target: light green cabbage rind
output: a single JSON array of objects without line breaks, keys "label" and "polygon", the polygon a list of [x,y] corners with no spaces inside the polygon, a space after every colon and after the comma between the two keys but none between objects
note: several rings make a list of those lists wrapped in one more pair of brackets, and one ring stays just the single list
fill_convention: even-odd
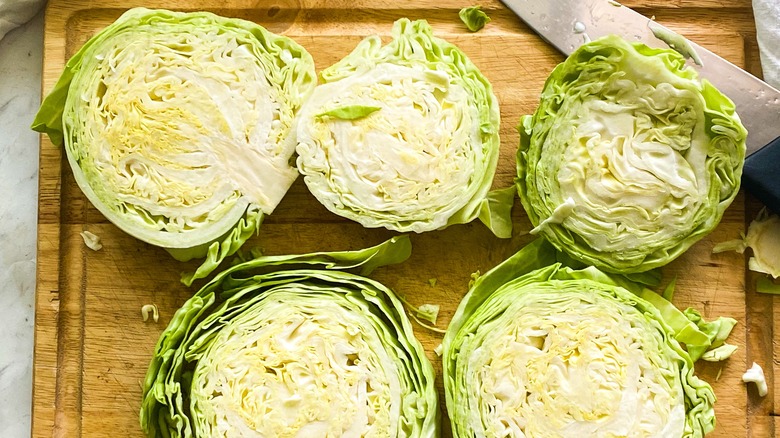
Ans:
[{"label": "light green cabbage rind", "polygon": [[44,100],[32,126],[34,130],[48,134],[54,144],[63,144],[77,184],[96,208],[123,231],[146,242],[167,249],[178,260],[209,257],[197,271],[184,277],[186,283],[205,276],[256,232],[264,216],[272,212],[299,173],[289,164],[295,148],[293,124],[297,111],[317,84],[313,60],[305,49],[287,37],[276,35],[249,21],[221,17],[207,12],[185,13],[134,8],[94,36],[69,60],[56,86]]},{"label": "light green cabbage rind", "polygon": [[149,437],[284,436],[328,437],[335,436],[355,437],[362,436],[430,437],[439,435],[439,413],[434,371],[414,333],[400,301],[386,286],[362,276],[379,266],[405,261],[412,251],[409,236],[400,236],[365,250],[285,256],[266,256],[240,263],[219,274],[179,308],[159,339],[144,382],[140,423]]},{"label": "light green cabbage rind", "polygon": [[573,269],[558,262],[555,248],[543,239],[537,239],[494,269],[476,279],[454,315],[443,340],[443,375],[447,406],[454,437],[519,436],[635,436],[700,437],[715,429],[714,392],[708,384],[694,375],[694,360],[684,348],[709,348],[717,330],[710,333],[700,330],[696,323],[658,294],[622,277],[610,275],[592,267]]},{"label": "light green cabbage rind", "polygon": [[533,116],[523,116],[519,129],[521,137],[517,157],[517,187],[523,205],[537,232],[572,257],[606,271],[620,273],[641,272],[665,265],[680,255],[698,240],[713,230],[738,192],[744,157],[746,132],[735,111],[734,104],[706,80],[698,81],[696,70],[685,67],[685,59],[674,50],[650,48],[641,44],[632,44],[616,36],[608,36],[582,46],[555,68],[545,83],[539,106]]},{"label": "light green cabbage rind", "polygon": [[499,237],[510,237],[512,222],[509,214],[514,196],[510,192],[489,193],[499,156],[499,108],[490,83],[459,48],[433,35],[428,22],[400,19],[394,24],[391,41],[383,46],[379,35],[366,38],[345,58],[321,72],[321,81],[301,111],[298,126],[297,166],[312,194],[332,212],[372,228],[380,227],[403,232],[423,232],[480,219]]}]

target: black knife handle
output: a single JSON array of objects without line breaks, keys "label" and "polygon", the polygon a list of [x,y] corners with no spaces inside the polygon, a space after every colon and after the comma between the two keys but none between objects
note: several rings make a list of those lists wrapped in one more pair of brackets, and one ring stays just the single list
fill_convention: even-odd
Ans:
[{"label": "black knife handle", "polygon": [[758,151],[746,158],[743,169],[742,182],[743,187],[762,202],[768,209],[777,214],[780,214],[780,136]]}]

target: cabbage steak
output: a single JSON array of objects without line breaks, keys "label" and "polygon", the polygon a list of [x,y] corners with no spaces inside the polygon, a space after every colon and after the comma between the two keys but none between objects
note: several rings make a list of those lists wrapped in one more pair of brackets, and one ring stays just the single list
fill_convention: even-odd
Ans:
[{"label": "cabbage steak", "polygon": [[68,62],[56,86],[44,100],[32,128],[48,134],[54,144],[63,144],[75,179],[84,194],[105,217],[127,233],[150,244],[166,248],[176,259],[207,258],[197,271],[182,278],[187,284],[206,275],[257,231],[264,216],[271,214],[299,173],[289,164],[295,148],[293,125],[298,110],[317,84],[313,60],[306,50],[287,37],[272,34],[260,26],[244,20],[224,18],[205,12],[184,13],[134,8],[91,38]]}]

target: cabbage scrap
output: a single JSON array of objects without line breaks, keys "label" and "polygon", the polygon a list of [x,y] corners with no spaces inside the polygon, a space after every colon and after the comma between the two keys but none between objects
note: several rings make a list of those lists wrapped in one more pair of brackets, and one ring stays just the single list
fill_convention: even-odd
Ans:
[{"label": "cabbage scrap", "polygon": [[217,275],[179,309],[160,337],[144,383],[140,423],[148,437],[426,437],[439,436],[439,413],[434,371],[412,329],[401,302],[386,286],[362,276],[379,266],[401,262],[410,256],[411,244],[406,235],[365,250],[285,256],[265,256],[236,265]]},{"label": "cabbage scrap", "polygon": [[94,251],[98,251],[103,248],[103,246],[100,237],[93,233],[89,231],[85,230],[85,231],[80,232],[80,236],[81,236],[84,242],[87,247]]},{"label": "cabbage scrap", "polygon": [[609,272],[624,274],[647,271],[667,264],[716,227],[738,192],[745,153],[746,131],[735,111],[735,105],[706,80],[700,81],[695,70],[686,66],[684,57],[673,50],[651,48],[639,43],[632,44],[617,36],[607,36],[582,46],[556,67],[547,80],[536,113],[523,117],[519,128],[521,136],[517,157],[517,187],[523,205],[537,233],[574,259]]},{"label": "cabbage scrap", "polygon": [[713,247],[713,253],[728,251],[735,251],[741,254],[748,248],[752,249],[753,255],[748,259],[749,270],[770,275],[775,279],[780,277],[780,216],[769,213],[764,207],[750,224],[746,235],[741,238],[719,243]]},{"label": "cabbage scrap", "polygon": [[477,279],[459,306],[444,337],[442,362],[447,407],[455,437],[513,436],[546,437],[636,436],[701,437],[715,428],[714,395],[711,386],[694,375],[694,359],[683,346],[708,349],[723,327],[730,329],[734,325],[714,323],[708,327],[712,334],[699,329],[707,327],[704,321],[691,319],[658,294],[620,276],[612,276],[592,267],[574,269],[558,263],[555,248],[543,239],[537,239],[500,265]]},{"label": "cabbage scrap", "polygon": [[729,344],[725,344],[707,351],[702,355],[701,359],[705,361],[713,362],[717,362],[725,360],[729,358],[738,348],[737,346]]},{"label": "cabbage scrap", "polygon": [[463,8],[459,12],[459,17],[469,31],[476,32],[482,29],[485,25],[491,21],[490,17],[482,10],[481,6],[480,5]]},{"label": "cabbage scrap", "polygon": [[199,269],[182,280],[187,284],[204,277],[256,232],[265,215],[271,214],[298,175],[289,162],[295,150],[293,126],[297,111],[316,85],[313,58],[290,38],[275,35],[249,21],[225,18],[206,12],[186,13],[134,8],[94,36],[69,60],[61,77],[42,104],[32,128],[49,135],[54,144],[63,144],[77,184],[96,208],[123,231],[150,244],[163,247],[179,260],[208,257]]},{"label": "cabbage scrap", "polygon": [[490,84],[473,63],[455,46],[434,36],[428,22],[400,19],[394,24],[391,42],[383,46],[379,35],[366,38],[345,58],[321,72],[321,82],[301,110],[298,127],[297,166],[312,194],[332,212],[371,228],[380,227],[403,232],[425,232],[480,219],[499,237],[511,237],[511,216],[514,188],[489,192],[499,157],[499,108]]},{"label": "cabbage scrap", "polygon": [[148,321],[150,314],[154,322],[158,322],[159,318],[159,312],[158,307],[154,304],[146,304],[141,307],[141,312],[142,318],[144,322]]},{"label": "cabbage scrap", "polygon": [[754,362],[753,362],[752,366],[743,374],[742,378],[743,382],[748,383],[754,383],[756,386],[758,395],[761,397],[765,397],[768,393],[768,387],[766,379],[763,370],[761,366]]}]

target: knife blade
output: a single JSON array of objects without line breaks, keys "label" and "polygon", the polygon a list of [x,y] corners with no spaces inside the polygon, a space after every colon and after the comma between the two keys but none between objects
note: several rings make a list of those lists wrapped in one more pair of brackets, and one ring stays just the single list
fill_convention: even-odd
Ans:
[{"label": "knife blade", "polygon": [[[700,77],[708,80],[736,104],[737,113],[748,131],[746,142],[746,157],[742,179],[743,186],[775,213],[780,213],[780,143],[780,91],[714,53],[689,40],[685,39],[696,56],[687,63],[697,70]],[[677,34],[647,17],[613,0],[501,0],[505,5],[547,42],[567,56],[587,41],[611,34],[617,34],[629,41],[637,41],[652,47],[670,47],[660,36]]]}]

